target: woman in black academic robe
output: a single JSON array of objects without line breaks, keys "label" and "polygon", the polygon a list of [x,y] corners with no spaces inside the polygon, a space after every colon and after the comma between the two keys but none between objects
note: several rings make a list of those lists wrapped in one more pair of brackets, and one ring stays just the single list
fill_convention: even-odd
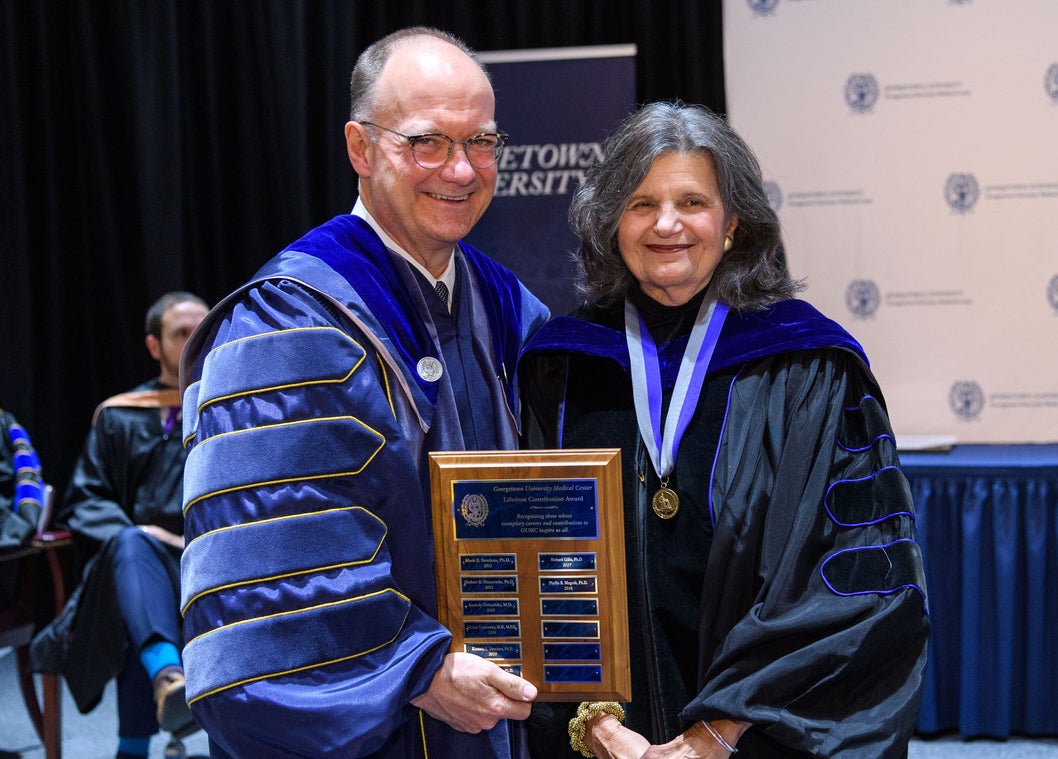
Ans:
[{"label": "woman in black academic robe", "polygon": [[756,159],[724,121],[700,107],[653,103],[630,117],[606,143],[606,162],[592,169],[570,208],[571,221],[582,242],[579,265],[584,307],[545,326],[525,349],[522,365],[527,410],[527,447],[597,448],[619,446],[622,452],[633,694],[621,726],[614,705],[536,704],[528,727],[532,756],[677,756],[724,757],[737,747],[743,757],[904,757],[917,717],[928,630],[922,562],[914,536],[914,511],[883,401],[862,349],[847,332],[806,303],[790,298],[797,288],[784,267],[778,221],[766,200]]}]

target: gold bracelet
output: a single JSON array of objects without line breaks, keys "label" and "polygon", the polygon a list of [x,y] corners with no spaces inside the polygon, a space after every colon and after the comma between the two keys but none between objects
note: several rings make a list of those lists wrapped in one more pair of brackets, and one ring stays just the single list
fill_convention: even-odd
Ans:
[{"label": "gold bracelet", "polygon": [[578,752],[583,756],[591,758],[595,756],[584,744],[584,740],[587,723],[601,714],[610,714],[623,723],[625,719],[625,713],[621,705],[616,702],[582,702],[578,707],[576,715],[569,723],[568,730],[572,749]]},{"label": "gold bracelet", "polygon": [[732,754],[737,753],[738,749],[727,742],[719,732],[709,723],[709,722],[703,721],[701,722],[707,730],[718,743],[725,749]]}]

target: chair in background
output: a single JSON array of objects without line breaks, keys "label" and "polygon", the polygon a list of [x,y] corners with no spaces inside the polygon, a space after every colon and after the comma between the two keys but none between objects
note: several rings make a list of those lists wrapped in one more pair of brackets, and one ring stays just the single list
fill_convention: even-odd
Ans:
[{"label": "chair in background", "polygon": [[[30,664],[29,647],[35,632],[37,610],[42,602],[52,601],[56,615],[61,612],[67,598],[67,562],[63,549],[72,545],[71,532],[50,530],[54,503],[54,490],[46,485],[44,501],[37,524],[37,531],[26,545],[14,550],[0,553],[0,571],[18,571],[18,589],[14,602],[0,610],[0,647],[10,647],[15,650],[21,690],[27,709],[44,746],[46,759],[61,759],[61,681],[59,675],[42,674],[43,704],[38,697]],[[50,589],[50,599],[40,592],[41,586]]]}]

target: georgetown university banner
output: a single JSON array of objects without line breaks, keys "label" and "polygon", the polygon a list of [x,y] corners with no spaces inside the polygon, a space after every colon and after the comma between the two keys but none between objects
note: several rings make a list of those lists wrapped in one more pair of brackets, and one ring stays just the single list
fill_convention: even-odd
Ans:
[{"label": "georgetown university banner", "polygon": [[577,243],[567,224],[568,205],[587,168],[601,157],[601,142],[635,106],[635,46],[615,45],[480,53],[480,57],[487,66],[496,92],[498,125],[512,136],[500,159],[497,189],[492,204],[467,240],[513,270],[536,295],[546,302],[555,314],[567,313],[573,305],[570,255]]},{"label": "georgetown university banner", "polygon": [[1036,0],[724,0],[727,95],[731,121],[759,155],[772,202],[783,223],[791,269],[809,282],[805,297],[848,328],[864,344],[885,393],[900,444],[1049,442],[1058,440],[1058,33],[1058,2]]}]

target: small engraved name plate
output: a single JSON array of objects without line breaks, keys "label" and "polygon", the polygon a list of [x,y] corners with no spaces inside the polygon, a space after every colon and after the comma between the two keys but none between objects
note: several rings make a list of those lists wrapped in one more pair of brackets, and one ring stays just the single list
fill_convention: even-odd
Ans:
[{"label": "small engraved name plate", "polygon": [[511,576],[460,576],[461,589],[463,593],[518,593],[518,578],[515,574]]},{"label": "small engraved name plate", "polygon": [[548,553],[538,555],[539,572],[585,570],[593,572],[596,568],[596,553]]},{"label": "small engraved name plate", "polygon": [[463,613],[464,617],[481,616],[519,616],[518,599],[488,599],[466,598],[463,602]]},{"label": "small engraved name plate", "polygon": [[465,651],[488,659],[521,660],[521,648],[519,643],[499,643],[497,644],[466,644]]}]

